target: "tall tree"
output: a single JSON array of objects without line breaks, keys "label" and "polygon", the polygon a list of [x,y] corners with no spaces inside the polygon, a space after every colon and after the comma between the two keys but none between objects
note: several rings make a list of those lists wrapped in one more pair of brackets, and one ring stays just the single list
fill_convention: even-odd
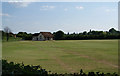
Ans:
[{"label": "tall tree", "polygon": [[5,34],[6,32],[6,38],[8,42],[9,39],[9,34],[11,31],[9,27],[5,27],[4,30]]},{"label": "tall tree", "polygon": [[117,31],[113,28],[112,28],[108,31],[111,33],[116,33]]},{"label": "tall tree", "polygon": [[54,33],[54,36],[56,40],[60,40],[64,39],[64,32],[60,30],[61,31],[56,31],[58,32]]}]

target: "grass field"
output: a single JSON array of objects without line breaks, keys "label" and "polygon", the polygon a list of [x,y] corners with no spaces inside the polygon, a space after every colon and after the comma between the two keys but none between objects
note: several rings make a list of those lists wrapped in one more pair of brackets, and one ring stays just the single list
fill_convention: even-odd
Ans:
[{"label": "grass field", "polygon": [[81,68],[82,69],[86,72],[91,71],[112,72],[110,73],[117,72],[118,72],[118,40],[64,40],[60,41],[23,41],[7,42],[3,42],[3,48],[2,55],[3,59],[7,59],[8,61],[12,61],[21,63],[22,62],[26,64],[39,65],[40,65],[47,70],[51,70],[52,72],[63,73],[68,73],[79,72]]}]

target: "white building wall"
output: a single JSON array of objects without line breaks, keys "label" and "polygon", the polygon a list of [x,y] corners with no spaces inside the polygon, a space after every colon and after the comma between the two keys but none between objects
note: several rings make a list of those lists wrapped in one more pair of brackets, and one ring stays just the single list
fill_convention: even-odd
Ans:
[{"label": "white building wall", "polygon": [[39,34],[38,39],[40,41],[44,41],[45,39],[43,35],[41,34]]},{"label": "white building wall", "polygon": [[50,38],[50,40],[53,40],[53,38]]}]

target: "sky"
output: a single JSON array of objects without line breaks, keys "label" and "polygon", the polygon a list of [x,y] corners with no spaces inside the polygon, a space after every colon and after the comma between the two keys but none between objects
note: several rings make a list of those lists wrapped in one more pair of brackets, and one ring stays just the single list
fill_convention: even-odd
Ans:
[{"label": "sky", "polygon": [[75,32],[77,33],[85,31],[94,30],[100,30],[107,31],[111,28],[115,28],[117,31],[118,27],[118,3],[116,2],[2,2],[2,13],[0,13],[0,16],[2,16],[2,28],[0,26],[0,29],[2,29],[5,27],[9,27],[13,33],[17,33],[21,31],[24,32],[32,33],[41,32],[55,32],[59,30],[61,30],[65,32],[65,33],[70,32],[70,33]]}]

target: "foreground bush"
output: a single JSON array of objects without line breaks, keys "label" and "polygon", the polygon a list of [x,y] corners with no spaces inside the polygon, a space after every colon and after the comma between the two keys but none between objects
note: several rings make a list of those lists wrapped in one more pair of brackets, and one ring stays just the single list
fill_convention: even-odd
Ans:
[{"label": "foreground bush", "polygon": [[81,68],[80,73],[75,73],[71,74],[73,73],[69,74],[65,73],[66,74],[62,74],[52,73],[51,75],[50,71],[48,72],[44,69],[40,68],[42,67],[38,65],[39,66],[27,65],[25,66],[23,63],[19,64],[20,63],[15,64],[14,62],[9,62],[9,64],[6,60],[2,60],[2,76],[118,76],[118,74],[114,73],[113,74],[109,73],[104,74],[106,73],[95,72],[97,73],[93,72],[89,72],[88,74],[85,74]]},{"label": "foreground bush", "polygon": [[19,64],[16,64],[12,62],[8,63],[6,60],[2,60],[2,76],[6,76],[9,75],[13,76],[22,75],[34,75],[43,76],[47,76],[48,75],[46,70],[41,68],[38,64],[38,66],[31,66],[33,65],[29,66],[31,65],[26,65],[26,67],[23,63]]}]

